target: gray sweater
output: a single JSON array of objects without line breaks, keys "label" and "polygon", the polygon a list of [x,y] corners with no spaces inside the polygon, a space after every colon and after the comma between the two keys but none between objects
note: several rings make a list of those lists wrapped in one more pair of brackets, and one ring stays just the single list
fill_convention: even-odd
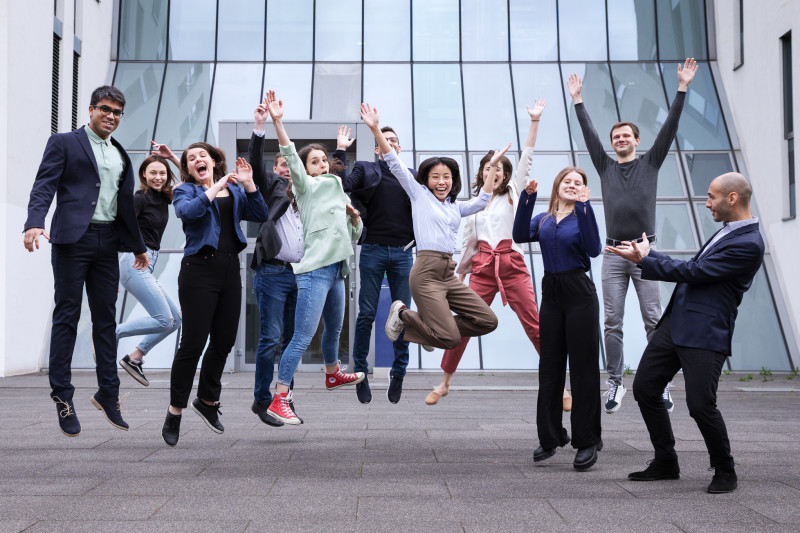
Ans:
[{"label": "gray sweater", "polygon": [[608,156],[582,102],[575,105],[576,114],[593,163],[601,180],[607,237],[618,240],[630,240],[640,238],[643,231],[652,236],[655,232],[655,213],[658,172],[666,157],[677,130],[685,98],[686,92],[677,92],[666,119],[657,136],[651,149],[630,162],[620,163]]}]

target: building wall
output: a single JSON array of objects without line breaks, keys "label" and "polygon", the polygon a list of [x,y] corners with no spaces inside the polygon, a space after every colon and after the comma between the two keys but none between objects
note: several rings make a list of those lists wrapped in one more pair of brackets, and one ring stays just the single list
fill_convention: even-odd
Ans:
[{"label": "building wall", "polygon": [[[789,214],[788,168],[784,130],[781,37],[792,30],[794,125],[800,124],[800,0],[772,1],[769,9],[756,2],[743,2],[744,63],[735,70],[735,52],[740,40],[737,18],[738,2],[718,1],[715,6],[715,24],[718,66],[730,105],[730,110],[739,139],[742,157],[756,196],[761,227],[771,252],[776,278],[772,289],[782,294],[788,318],[785,322],[795,365],[800,364],[796,339],[800,339],[800,278],[795,271],[800,261],[800,219],[782,220]],[[799,169],[795,158],[795,176]]]}]

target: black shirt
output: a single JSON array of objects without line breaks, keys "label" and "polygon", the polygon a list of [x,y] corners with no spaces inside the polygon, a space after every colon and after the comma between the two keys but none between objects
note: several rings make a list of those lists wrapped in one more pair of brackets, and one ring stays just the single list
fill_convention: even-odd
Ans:
[{"label": "black shirt", "polygon": [[386,163],[381,160],[379,164],[381,168],[381,180],[370,199],[366,218],[364,222],[367,234],[362,243],[395,246],[404,246],[414,239],[410,200],[397,179],[392,173]]},{"label": "black shirt", "polygon": [[220,217],[220,234],[217,249],[218,252],[228,252],[238,254],[240,242],[236,232],[233,209],[234,199],[232,195],[224,197],[217,196],[216,199]]},{"label": "black shirt", "polygon": [[170,201],[166,195],[156,191],[150,191],[138,190],[134,195],[134,205],[138,223],[145,244],[148,248],[159,251],[162,237],[169,219],[168,205]]}]

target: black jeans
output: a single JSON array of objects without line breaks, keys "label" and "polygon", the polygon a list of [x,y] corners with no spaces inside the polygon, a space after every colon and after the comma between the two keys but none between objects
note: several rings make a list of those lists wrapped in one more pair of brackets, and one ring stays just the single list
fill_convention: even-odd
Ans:
[{"label": "black jeans", "polygon": [[540,385],[537,404],[537,428],[541,446],[547,449],[562,445],[564,432],[562,424],[562,396],[565,382],[567,361],[569,359],[571,389],[573,397],[573,408],[571,412],[572,442],[574,448],[586,448],[599,443],[601,439],[601,422],[599,352],[600,333],[599,324],[599,305],[594,283],[581,269],[555,274],[546,273],[542,281],[542,298],[539,312],[540,324],[540,356],[539,373]]},{"label": "black jeans", "polygon": [[[197,365],[202,353],[203,359],[200,374],[197,395],[200,399],[215,402],[219,400],[221,389],[221,380],[228,354],[234,345],[237,334],[241,302],[241,281],[238,255],[230,253],[200,253],[183,258],[178,279],[178,294],[183,316],[181,342],[172,364],[170,400],[171,405],[177,408],[186,408],[188,402]],[[203,349],[211,336],[204,354]]]},{"label": "black jeans", "polygon": [[662,320],[649,342],[638,367],[633,385],[634,395],[650,435],[656,458],[668,460],[676,459],[675,442],[670,419],[661,396],[665,387],[682,367],[684,376],[687,404],[690,416],[694,418],[703,437],[710,455],[711,467],[732,470],[734,465],[725,423],[716,405],[716,393],[722,368],[726,358],[725,354],[709,350],[675,345],[671,337],[671,310]]},{"label": "black jeans", "polygon": [[51,263],[53,268],[55,305],[50,343],[49,376],[52,391],[51,396],[66,401],[73,399],[74,389],[71,380],[71,365],[81,311],[84,285],[91,314],[92,326],[92,336],[96,359],[96,370],[100,397],[114,400],[118,398],[119,382],[116,364],[115,314],[119,274],[118,254],[119,237],[111,224],[90,224],[89,228],[77,242],[70,244],[53,244],[51,251]]}]

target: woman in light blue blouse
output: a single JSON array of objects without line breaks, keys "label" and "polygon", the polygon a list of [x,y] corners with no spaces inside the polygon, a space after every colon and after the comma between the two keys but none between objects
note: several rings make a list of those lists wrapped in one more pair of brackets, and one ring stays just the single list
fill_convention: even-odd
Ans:
[{"label": "woman in light blue blouse", "polygon": [[600,416],[599,335],[599,305],[594,284],[587,274],[591,266],[589,257],[597,257],[602,250],[596,218],[589,202],[590,193],[585,172],[578,168],[566,167],[555,178],[547,211],[531,218],[536,198],[537,182],[532,180],[521,194],[514,222],[513,238],[516,243],[539,241],[545,272],[542,282],[542,294],[540,312],[540,344],[539,391],[537,403],[537,428],[540,445],[534,452],[534,461],[539,462],[552,456],[558,448],[570,443],[570,438],[562,423],[562,392],[564,388],[567,362],[569,357],[570,380],[574,401],[571,413],[572,443],[577,450],[573,465],[579,472],[588,469],[597,461],[597,454],[602,448]]},{"label": "woman in light blue blouse", "polygon": [[481,297],[454,276],[455,264],[451,255],[458,250],[457,233],[462,218],[483,210],[490,200],[499,160],[510,146],[496,152],[491,161],[490,174],[478,196],[464,202],[455,202],[461,187],[458,165],[453,159],[444,157],[427,159],[420,165],[416,179],[399,159],[380,131],[378,111],[367,104],[361,104],[361,116],[374,135],[384,159],[410,198],[417,251],[417,257],[409,277],[410,288],[417,310],[410,310],[399,300],[392,303],[386,326],[387,337],[394,342],[405,329],[404,337],[406,341],[419,343],[429,350],[433,347],[448,349],[456,347],[463,337],[480,336],[497,328],[497,318]]}]

